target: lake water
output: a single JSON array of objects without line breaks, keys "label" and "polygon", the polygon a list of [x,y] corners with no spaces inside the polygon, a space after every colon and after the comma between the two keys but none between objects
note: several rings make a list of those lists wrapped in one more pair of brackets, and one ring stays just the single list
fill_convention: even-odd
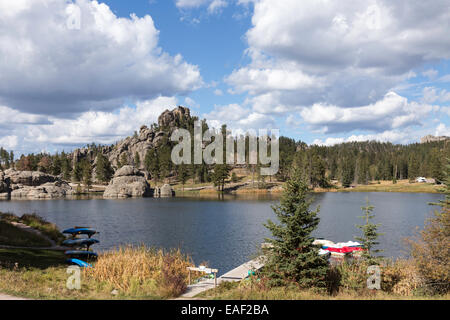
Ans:
[{"label": "lake water", "polygon": [[[220,275],[252,258],[260,245],[270,234],[263,224],[268,219],[276,219],[271,207],[279,202],[277,198],[265,196],[253,197],[231,196],[223,199],[183,198],[149,198],[118,200],[106,200],[102,199],[34,201],[22,200],[0,201],[0,211],[18,214],[35,213],[56,224],[61,229],[82,225],[93,227],[101,232],[95,237],[100,240],[100,244],[93,247],[99,250],[109,249],[122,244],[140,244],[168,248],[178,247],[192,256],[196,264],[206,261],[211,266],[219,269]],[[405,256],[402,240],[413,234],[416,227],[422,228],[425,220],[436,207],[427,204],[443,199],[443,195],[437,194],[403,193],[386,193],[376,192],[370,193],[351,192],[347,193],[325,193],[315,194],[312,209],[320,204],[320,224],[314,235],[337,242],[352,240],[361,232],[354,225],[362,223],[361,208],[365,203],[367,196],[374,207],[375,223],[381,223],[379,230],[385,234],[379,238],[380,248],[384,249],[383,255],[389,257]]]}]

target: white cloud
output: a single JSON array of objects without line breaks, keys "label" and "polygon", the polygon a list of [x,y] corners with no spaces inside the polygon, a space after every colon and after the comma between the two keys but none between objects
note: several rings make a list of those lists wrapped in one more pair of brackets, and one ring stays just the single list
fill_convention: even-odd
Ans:
[{"label": "white cloud", "polygon": [[422,100],[427,103],[433,103],[437,101],[444,103],[445,102],[450,102],[450,91],[445,90],[447,89],[442,89],[440,90],[436,88],[432,87],[425,87],[423,90],[423,96]]},{"label": "white cloud", "polygon": [[106,4],[95,1],[81,0],[75,1],[81,11],[80,29],[68,29],[67,24],[67,1],[53,0],[22,0],[18,1],[1,1],[0,12],[0,97],[0,103],[24,112],[47,114],[61,114],[72,116],[77,113],[89,110],[106,111],[116,108],[129,98],[139,100],[151,99],[160,95],[170,96],[187,93],[203,85],[198,67],[185,62],[181,55],[170,56],[158,46],[159,32],[150,16],[139,17],[132,15],[128,18],[118,18]]},{"label": "white cloud", "polygon": [[[373,104],[383,100],[385,95],[395,87],[416,75],[413,69],[445,59],[450,59],[450,40],[446,26],[450,15],[450,8],[447,1],[439,0],[426,5],[421,2],[377,0],[361,1],[345,1],[287,0],[283,1],[256,0],[240,2],[246,3],[254,2],[254,13],[252,19],[252,27],[246,34],[248,45],[246,53],[251,60],[250,64],[235,70],[225,79],[232,87],[230,92],[237,93],[247,92],[250,96],[247,100],[259,103],[253,105],[254,111],[282,113],[298,110],[300,106],[331,105],[341,108],[353,108]],[[438,76],[433,68],[424,72],[428,77]],[[398,124],[410,122],[407,117],[396,119]],[[270,104],[260,102],[271,100]]]},{"label": "white cloud", "polygon": [[207,10],[209,14],[212,14],[220,12],[220,10],[227,6],[228,6],[228,2],[224,0],[176,0],[176,6],[180,9],[190,9],[202,7],[208,5]]},{"label": "white cloud", "polygon": [[215,89],[214,92],[215,95],[218,96],[222,96],[223,95],[223,91],[220,89]]},{"label": "white cloud", "polygon": [[423,72],[422,71],[422,75],[432,80],[436,78],[438,74],[438,71],[434,69],[429,69],[427,70]]},{"label": "white cloud", "polygon": [[270,129],[275,129],[276,127],[274,118],[270,116],[252,111],[237,104],[230,104],[223,106],[215,106],[213,111],[203,116],[211,127],[219,128],[223,124],[227,124],[227,127],[235,133],[243,133],[250,129],[256,130],[265,128]]},{"label": "white cloud", "polygon": [[228,4],[226,1],[222,0],[214,0],[209,4],[208,8],[208,12],[211,13],[215,13],[220,12],[221,9],[225,8]]},{"label": "white cloud", "polygon": [[18,143],[18,137],[16,136],[6,136],[0,138],[0,147],[2,147],[7,150],[15,149]]},{"label": "white cloud", "polygon": [[202,6],[211,1],[212,0],[176,0],[176,6],[181,9],[190,8],[194,8]]},{"label": "white cloud", "polygon": [[195,108],[196,109],[200,107],[200,106],[196,101],[189,97],[186,97],[185,99],[185,103],[187,107],[191,108]]},{"label": "white cloud", "polygon": [[[64,146],[69,150],[78,146],[88,144],[94,142],[104,144],[111,144],[127,136],[132,135],[135,130],[139,130],[140,126],[144,124],[149,125],[156,122],[160,114],[167,109],[172,109],[176,107],[177,103],[177,99],[173,97],[159,97],[154,99],[137,102],[136,107],[124,106],[113,112],[97,111],[90,111],[82,113],[77,117],[72,119],[67,119],[57,118],[52,116],[48,117],[46,123],[24,123],[19,126],[12,126],[8,132],[14,133],[11,137],[2,138],[0,145],[23,152],[39,152],[42,148],[49,149]],[[31,118],[35,115],[29,115]]]},{"label": "white cloud", "polygon": [[314,104],[312,107],[304,108],[300,113],[305,122],[317,129],[324,128],[324,132],[330,133],[351,131],[356,129],[363,130],[370,130],[378,132],[384,131],[390,129],[402,128],[412,125],[419,125],[424,118],[432,111],[438,111],[440,107],[410,102],[405,98],[393,92],[389,92],[382,100],[370,105],[352,108],[343,108],[332,105]]},{"label": "white cloud", "polygon": [[435,132],[435,136],[449,136],[450,138],[450,128],[445,125],[444,123],[440,123],[436,128]]},{"label": "white cloud", "polygon": [[346,138],[340,137],[329,137],[324,140],[319,139],[315,139],[312,144],[327,146],[330,146],[346,142],[352,142],[375,141],[383,142],[406,143],[411,142],[412,139],[418,140],[418,136],[416,135],[411,136],[410,132],[399,131],[393,130],[395,131],[387,131],[377,134],[370,134],[364,135],[365,134],[356,135],[352,135]]}]

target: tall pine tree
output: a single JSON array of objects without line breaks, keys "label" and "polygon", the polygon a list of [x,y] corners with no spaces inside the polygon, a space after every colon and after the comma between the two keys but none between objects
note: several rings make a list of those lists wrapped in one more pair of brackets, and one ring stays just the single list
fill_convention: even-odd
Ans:
[{"label": "tall pine tree", "polygon": [[320,220],[317,216],[318,210],[312,211],[309,209],[312,200],[308,198],[308,187],[298,169],[294,169],[290,179],[286,183],[284,192],[281,199],[280,205],[272,207],[280,223],[279,225],[269,220],[265,225],[271,232],[274,238],[266,239],[272,246],[267,249],[267,262],[265,267],[269,278],[272,285],[281,285],[294,282],[303,288],[318,287],[324,287],[326,274],[328,269],[328,263],[326,259],[318,255],[319,248],[313,244],[314,239],[311,235],[318,225]]},{"label": "tall pine tree", "polygon": [[384,251],[380,249],[375,249],[374,247],[379,244],[377,241],[378,236],[383,235],[377,232],[377,230],[380,225],[378,224],[373,224],[371,221],[374,217],[373,211],[374,207],[370,205],[368,197],[366,201],[366,206],[362,207],[361,208],[365,214],[359,218],[364,219],[365,224],[356,226],[362,230],[363,235],[360,237],[355,237],[356,240],[360,241],[364,249],[365,249],[362,255],[371,264],[377,264],[379,259],[375,254]]}]

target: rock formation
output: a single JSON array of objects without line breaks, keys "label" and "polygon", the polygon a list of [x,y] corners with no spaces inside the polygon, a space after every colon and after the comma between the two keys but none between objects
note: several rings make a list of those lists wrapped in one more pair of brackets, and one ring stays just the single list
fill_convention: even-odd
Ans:
[{"label": "rock formation", "polygon": [[[190,109],[179,106],[171,111],[167,110],[162,113],[158,119],[158,126],[151,126],[150,128],[145,125],[141,126],[140,130],[133,135],[122,140],[111,146],[103,146],[101,150],[102,154],[107,157],[115,170],[120,167],[119,163],[123,158],[127,158],[127,165],[131,165],[140,170],[145,170],[144,163],[145,157],[149,149],[158,148],[170,137],[171,132],[185,123],[191,120]],[[89,160],[93,166],[94,173],[93,176],[95,182],[95,160],[94,152],[88,148],[76,149],[72,154],[74,163],[83,159]],[[136,154],[138,154],[140,162],[138,165],[136,162]]]},{"label": "rock formation", "polygon": [[449,139],[450,139],[450,137],[444,136],[440,136],[426,135],[420,139],[420,143],[427,143],[432,142],[443,141]]},{"label": "rock formation", "polygon": [[57,177],[37,171],[17,171],[13,169],[9,169],[4,172],[0,173],[0,198],[17,198],[40,199],[50,199],[63,197],[69,195],[73,195],[74,191],[70,185]]},{"label": "rock formation", "polygon": [[140,197],[145,197],[152,196],[151,190],[144,173],[140,171],[132,166],[127,165],[123,167],[116,171],[112,180],[111,180],[104,193],[104,198],[117,198]]},{"label": "rock formation", "polygon": [[164,184],[163,186],[159,188],[160,187],[155,188],[155,189],[154,193],[155,197],[171,197],[175,196],[175,192],[174,191],[169,184]]},{"label": "rock formation", "polygon": [[4,172],[0,171],[0,199],[7,199],[9,198],[10,190],[10,179],[6,177]]}]

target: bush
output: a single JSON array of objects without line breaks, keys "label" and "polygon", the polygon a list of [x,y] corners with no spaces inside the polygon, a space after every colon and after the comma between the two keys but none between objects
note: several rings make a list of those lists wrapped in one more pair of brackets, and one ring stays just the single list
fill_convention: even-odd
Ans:
[{"label": "bush", "polygon": [[405,296],[410,296],[417,292],[417,290],[421,288],[423,284],[413,260],[408,260],[400,259],[393,262],[388,262],[382,269],[382,278],[381,287],[383,291],[400,295]]},{"label": "bush", "polygon": [[411,254],[414,259],[415,264],[420,274],[424,279],[425,285],[430,293],[435,294],[444,294],[450,292],[450,213],[448,208],[444,208],[442,212],[435,212],[433,217],[427,220],[425,227],[415,239],[409,241],[411,248]]},{"label": "bush", "polygon": [[100,254],[94,267],[84,270],[87,276],[96,280],[107,283],[126,294],[143,295],[158,295],[161,297],[172,297],[180,295],[186,289],[188,278],[187,266],[193,266],[191,259],[187,256],[182,254],[179,250],[173,250],[166,252],[143,246],[138,247],[128,246]]}]

